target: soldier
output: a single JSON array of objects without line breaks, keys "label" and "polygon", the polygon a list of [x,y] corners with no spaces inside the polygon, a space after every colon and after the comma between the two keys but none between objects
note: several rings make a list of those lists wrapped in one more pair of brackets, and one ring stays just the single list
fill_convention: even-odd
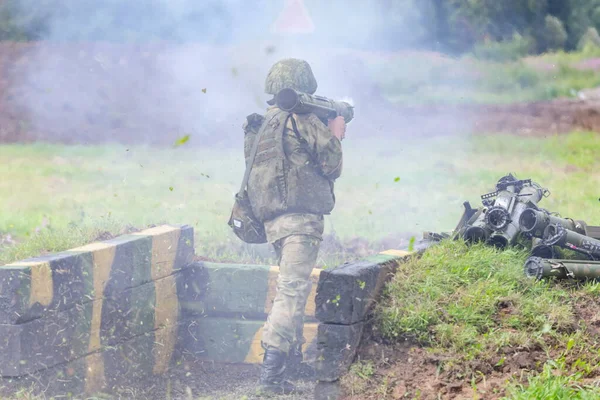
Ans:
[{"label": "soldier", "polygon": [[[265,117],[255,115],[244,124],[245,138],[245,152],[247,160],[258,129],[263,128],[248,184],[248,195],[255,217],[264,223],[267,240],[273,245],[278,258],[280,271],[277,284],[277,292],[272,309],[264,326],[261,344],[265,351],[259,385],[267,391],[279,393],[290,393],[296,388],[283,378],[286,367],[298,371],[302,361],[304,311],[311,289],[310,274],[315,265],[324,229],[324,216],[330,213],[335,206],[334,182],[342,173],[342,152],[341,141],[345,135],[346,125],[343,117],[339,116],[324,123],[314,114],[291,114],[276,107],[271,99]],[[272,65],[265,82],[265,92],[274,95],[284,88],[290,88],[313,95],[318,86],[310,66],[305,60],[284,59]]]}]

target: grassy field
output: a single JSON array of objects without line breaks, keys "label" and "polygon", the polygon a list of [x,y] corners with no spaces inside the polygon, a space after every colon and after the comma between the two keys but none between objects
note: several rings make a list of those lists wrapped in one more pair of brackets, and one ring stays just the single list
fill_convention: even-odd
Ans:
[{"label": "grassy field", "polygon": [[[600,352],[593,314],[598,311],[599,283],[579,284],[529,280],[523,273],[523,265],[528,251],[513,249],[498,251],[488,246],[477,245],[470,248],[460,241],[448,241],[430,249],[421,257],[401,266],[392,282],[388,285],[385,297],[378,306],[377,325],[383,337],[393,341],[410,336],[423,346],[428,354],[439,357],[438,375],[449,381],[462,382],[471,393],[468,398],[553,399],[590,399],[600,397],[600,388],[593,382],[600,374]],[[357,394],[364,388],[366,395],[373,392],[373,384],[384,385],[384,374],[377,374],[373,362],[369,360],[354,365],[354,374],[346,378],[346,385]],[[490,388],[486,380],[500,382],[498,386]]]},{"label": "grassy field", "polygon": [[[435,53],[414,52],[409,55],[397,56],[385,63],[373,62],[369,65],[373,75],[387,97],[392,101],[399,104],[428,104],[432,103],[455,104],[473,103],[486,104],[503,104],[551,99],[561,97],[577,97],[580,90],[600,86],[599,61],[600,49],[592,47],[584,51],[568,53],[562,52],[550,53],[537,56],[530,56],[508,61],[499,61],[487,60],[468,55],[458,58],[451,58]],[[408,56],[411,62],[405,62]]]},{"label": "grassy field", "polygon": [[[593,331],[576,317],[575,309],[586,304],[597,305],[598,284],[576,287],[526,281],[521,270],[526,253],[515,248],[502,253],[480,246],[470,251],[458,241],[428,250],[422,259],[406,265],[387,289],[386,299],[378,310],[377,326],[388,341],[401,342],[406,335],[416,338],[426,353],[443,358],[439,371],[458,381],[469,381],[472,393],[485,397],[487,373],[501,371],[503,365],[509,365],[516,351],[527,352],[536,348],[535,368],[521,369],[521,376],[504,374],[497,392],[515,399],[572,398],[597,398],[598,389],[589,383],[599,372],[600,355]],[[118,234],[132,226],[138,228],[161,223],[188,223],[195,227],[197,253],[211,258],[271,262],[270,253],[258,252],[238,242],[226,225],[233,197],[243,171],[240,149],[182,147],[165,149],[118,146],[69,146],[34,144],[0,146],[0,238],[0,264],[48,252],[64,250],[94,240],[107,232]],[[451,231],[461,214],[463,200],[478,206],[480,195],[492,190],[496,180],[510,172],[536,181],[551,190],[550,197],[543,199],[543,206],[562,215],[600,224],[600,175],[594,173],[600,168],[600,134],[576,131],[569,135],[541,138],[524,138],[506,135],[446,137],[410,141],[393,139],[377,143],[349,137],[345,142],[345,171],[336,186],[338,204],[326,227],[326,234],[340,242],[341,250],[330,247],[322,252],[318,266],[329,266],[347,258],[343,251],[359,244],[363,252],[377,252],[385,239],[386,247],[401,247],[400,238],[427,230]],[[367,399],[366,387],[388,395],[394,390],[378,366],[359,360],[344,380],[347,390]]]},{"label": "grassy field", "polygon": [[[525,280],[522,270],[526,253],[516,248],[500,253],[484,246],[469,250],[459,241],[430,249],[422,259],[406,265],[389,287],[378,311],[377,327],[388,341],[401,342],[405,336],[416,338],[426,353],[441,358],[440,372],[457,381],[468,381],[475,398],[491,393],[485,383],[490,371],[501,374],[502,379],[495,392],[516,399],[569,398],[597,398],[598,389],[590,383],[599,373],[600,355],[593,326],[580,320],[582,305],[596,306],[600,286],[589,284],[581,287]],[[4,243],[0,253],[0,264],[44,253],[63,250],[94,240],[106,232],[118,234],[132,226],[138,228],[161,223],[186,223],[195,226],[197,254],[220,259],[270,262],[269,253],[260,253],[240,244],[226,225],[233,197],[243,171],[240,149],[167,148],[108,146],[69,146],[34,144],[0,146],[0,235]],[[531,178],[552,191],[541,205],[564,216],[587,220],[590,224],[600,224],[600,175],[595,173],[600,167],[600,134],[576,131],[569,135],[540,138],[524,138],[506,135],[483,135],[408,141],[393,139],[377,143],[350,137],[345,142],[345,170],[336,187],[338,204],[325,229],[347,250],[359,242],[365,252],[377,252],[385,239],[387,247],[398,247],[403,234],[415,235],[425,230],[451,231],[461,214],[463,200],[478,206],[480,195],[493,190],[496,180],[511,171],[521,178]],[[345,379],[346,388],[367,399],[361,388],[374,388],[387,395],[394,389],[376,366],[359,360]],[[502,368],[519,352],[535,352],[534,367],[519,370],[521,375],[502,374]],[[324,250],[318,264],[326,267],[347,258],[332,248]]]},{"label": "grassy field", "polygon": [[[233,199],[244,171],[239,150],[190,148],[154,149],[146,147],[100,146],[91,147],[36,144],[32,145],[4,145],[0,147],[0,233],[5,243],[0,254],[0,262],[4,263],[50,251],[60,251],[92,240],[105,230],[115,235],[130,226],[139,228],[162,223],[186,223],[195,227],[197,253],[207,257],[245,260],[270,257],[241,244],[226,225]],[[392,139],[377,144],[352,137],[345,141],[345,170],[336,185],[337,207],[327,221],[326,233],[347,247],[360,246],[372,252],[384,239],[387,246],[397,246],[402,235],[419,233],[426,230],[445,231],[453,229],[462,212],[462,202],[468,200],[476,207],[480,195],[492,190],[497,179],[511,171],[519,177],[533,179],[550,190],[551,196],[543,200],[543,206],[567,216],[600,224],[599,175],[594,173],[600,166],[600,134],[580,132],[569,135],[537,139],[497,135],[456,138],[445,137],[411,142]],[[321,264],[330,262],[324,253]]]}]

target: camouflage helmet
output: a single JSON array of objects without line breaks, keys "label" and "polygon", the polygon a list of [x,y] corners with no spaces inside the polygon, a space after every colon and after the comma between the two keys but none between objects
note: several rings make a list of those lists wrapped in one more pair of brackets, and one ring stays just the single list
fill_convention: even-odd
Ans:
[{"label": "camouflage helmet", "polygon": [[265,81],[265,93],[276,95],[282,89],[287,88],[291,88],[295,90],[311,94],[315,94],[317,87],[317,83],[310,66],[306,61],[292,58],[288,58],[279,61],[273,65],[269,71]]}]

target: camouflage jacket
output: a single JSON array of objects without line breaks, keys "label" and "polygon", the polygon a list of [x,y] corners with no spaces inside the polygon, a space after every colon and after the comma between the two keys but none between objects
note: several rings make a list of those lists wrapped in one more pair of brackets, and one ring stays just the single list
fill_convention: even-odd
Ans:
[{"label": "camouflage jacket", "polygon": [[320,238],[323,232],[323,214],[329,214],[335,205],[334,182],[341,174],[343,161],[341,143],[330,131],[328,127],[313,114],[290,114],[282,111],[276,107],[269,107],[264,118],[254,114],[244,123],[245,139],[245,155],[248,162],[253,142],[262,124],[268,124],[262,136],[248,185],[248,192],[255,216],[264,222],[268,240],[272,242],[291,234],[309,234]]}]

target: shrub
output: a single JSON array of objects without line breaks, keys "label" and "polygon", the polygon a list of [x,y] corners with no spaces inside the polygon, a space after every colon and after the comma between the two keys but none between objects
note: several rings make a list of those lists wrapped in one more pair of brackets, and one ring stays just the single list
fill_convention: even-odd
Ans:
[{"label": "shrub", "polygon": [[510,41],[495,42],[489,41],[475,45],[473,52],[476,58],[501,62],[508,61],[514,61],[527,55],[530,51],[533,45],[533,40],[529,37],[524,37],[517,33],[515,33]]},{"label": "shrub", "polygon": [[600,47],[600,36],[597,30],[593,27],[589,27],[580,39],[577,45],[577,49],[580,51],[585,51],[591,47]]},{"label": "shrub", "polygon": [[562,22],[556,17],[548,15],[545,18],[543,33],[538,39],[538,49],[541,51],[555,50],[562,49],[565,45],[567,41],[568,35]]}]

